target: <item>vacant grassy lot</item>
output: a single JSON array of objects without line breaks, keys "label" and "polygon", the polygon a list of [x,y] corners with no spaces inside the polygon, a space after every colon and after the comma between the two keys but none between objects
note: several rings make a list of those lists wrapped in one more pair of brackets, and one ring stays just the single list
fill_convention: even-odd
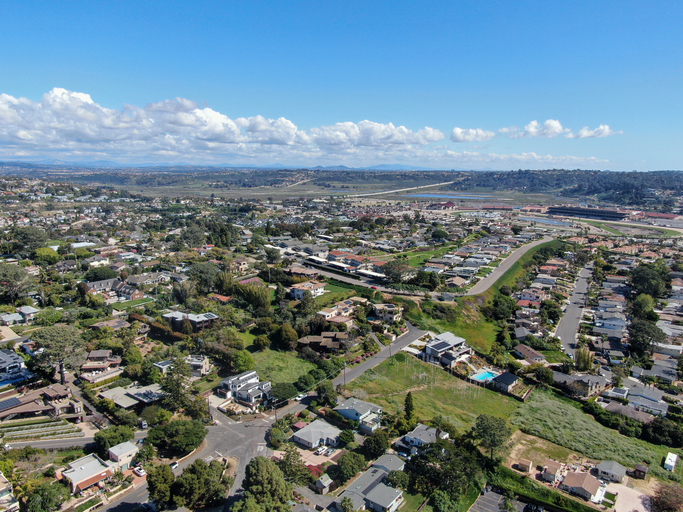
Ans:
[{"label": "vacant grassy lot", "polygon": [[[661,478],[670,478],[671,474],[663,469],[661,465],[663,459],[671,449],[663,446],[654,445],[638,439],[626,437],[611,429],[604,427],[578,408],[567,402],[560,400],[551,393],[537,390],[526,403],[520,406],[513,414],[511,422],[527,434],[533,435],[583,454],[587,457],[597,460],[614,460],[632,469],[636,464],[644,462],[650,465],[650,473]],[[683,467],[679,466],[675,472],[679,478],[683,477]],[[680,449],[673,452],[680,453]]]},{"label": "vacant grassy lot", "polygon": [[448,374],[441,369],[418,360],[412,356],[398,353],[375,368],[367,372],[348,385],[353,389],[363,389],[368,395],[368,400],[383,406],[388,413],[396,413],[403,410],[405,397],[408,391],[412,391],[417,417],[427,420],[440,415],[461,429],[465,430],[473,425],[478,415],[486,413],[507,419],[520,406],[520,402],[487,389],[470,384]]},{"label": "vacant grassy lot", "polygon": [[261,380],[269,380],[275,383],[292,383],[296,381],[300,375],[304,374],[316,367],[313,364],[297,357],[296,352],[283,352],[266,349],[253,355],[255,362],[256,370]]},{"label": "vacant grassy lot", "polygon": [[477,299],[468,297],[459,299],[453,304],[457,311],[457,318],[455,322],[450,322],[444,319],[435,318],[429,314],[417,308],[406,313],[406,318],[420,328],[438,333],[451,332],[466,339],[468,344],[482,353],[488,353],[498,331],[498,327],[494,324],[486,321],[479,311],[476,303]]}]

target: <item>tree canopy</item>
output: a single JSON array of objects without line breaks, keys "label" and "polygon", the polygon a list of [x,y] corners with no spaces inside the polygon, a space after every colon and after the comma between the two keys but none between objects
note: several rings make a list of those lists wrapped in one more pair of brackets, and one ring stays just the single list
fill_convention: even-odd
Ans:
[{"label": "tree canopy", "polygon": [[274,462],[262,456],[258,456],[252,459],[247,466],[243,483],[244,492],[244,500],[236,504],[232,509],[236,512],[289,512],[292,508],[287,502],[292,498],[292,485],[286,482],[283,473]]},{"label": "tree canopy", "polygon": [[170,455],[183,455],[190,452],[199,446],[204,439],[208,431],[201,422],[194,420],[174,420],[165,425],[158,426],[151,429],[147,437],[148,442],[152,443],[157,449]]},{"label": "tree canopy", "polygon": [[646,320],[636,319],[628,326],[629,336],[629,348],[635,355],[642,356],[652,350],[653,344],[657,343],[661,344],[666,342],[666,334],[658,327],[653,323]]},{"label": "tree canopy", "polygon": [[27,292],[33,283],[33,280],[26,270],[16,265],[0,264],[0,291],[5,297],[5,301],[12,303],[21,295]]},{"label": "tree canopy", "polygon": [[504,419],[486,414],[478,415],[473,431],[473,435],[483,447],[490,450],[492,460],[493,460],[494,450],[503,446],[508,440],[512,432],[506,423]]},{"label": "tree canopy", "polygon": [[98,454],[106,460],[109,458],[109,449],[112,447],[124,442],[134,439],[134,432],[132,428],[128,426],[112,426],[94,433],[94,441],[97,447]]}]

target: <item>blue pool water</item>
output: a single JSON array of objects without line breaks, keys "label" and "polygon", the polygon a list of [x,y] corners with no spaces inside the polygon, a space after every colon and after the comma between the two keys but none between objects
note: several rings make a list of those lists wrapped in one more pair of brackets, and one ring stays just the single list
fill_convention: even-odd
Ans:
[{"label": "blue pool water", "polygon": [[471,379],[481,382],[486,382],[484,381],[490,380],[498,376],[499,375],[498,373],[487,370],[486,371],[482,371],[473,376],[471,376]]}]

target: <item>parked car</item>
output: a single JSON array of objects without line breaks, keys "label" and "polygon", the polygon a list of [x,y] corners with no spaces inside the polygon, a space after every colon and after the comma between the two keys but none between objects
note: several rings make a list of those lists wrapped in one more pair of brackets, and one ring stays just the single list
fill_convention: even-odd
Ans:
[{"label": "parked car", "polygon": [[173,470],[177,469],[179,465],[177,461],[172,463],[171,462],[170,466],[172,470]]},{"label": "parked car", "polygon": [[135,467],[133,471],[136,475],[140,477],[144,477],[147,474],[143,467]]},{"label": "parked car", "polygon": [[327,451],[328,447],[324,445],[322,445],[316,450],[315,454],[318,455],[322,455]]},{"label": "parked car", "polygon": [[295,397],[295,401],[300,401],[304,399],[307,395],[303,394],[301,394]]},{"label": "parked car", "polygon": [[330,448],[326,451],[325,455],[329,457],[330,456],[334,454],[337,451],[336,448]]}]

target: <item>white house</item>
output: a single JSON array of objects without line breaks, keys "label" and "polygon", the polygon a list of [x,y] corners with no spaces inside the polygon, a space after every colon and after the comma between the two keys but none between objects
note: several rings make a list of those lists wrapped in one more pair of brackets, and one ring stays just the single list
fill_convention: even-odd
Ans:
[{"label": "white house", "polygon": [[291,439],[296,442],[310,449],[314,448],[321,445],[335,445],[338,443],[341,430],[321,420],[315,420],[294,434]]}]

